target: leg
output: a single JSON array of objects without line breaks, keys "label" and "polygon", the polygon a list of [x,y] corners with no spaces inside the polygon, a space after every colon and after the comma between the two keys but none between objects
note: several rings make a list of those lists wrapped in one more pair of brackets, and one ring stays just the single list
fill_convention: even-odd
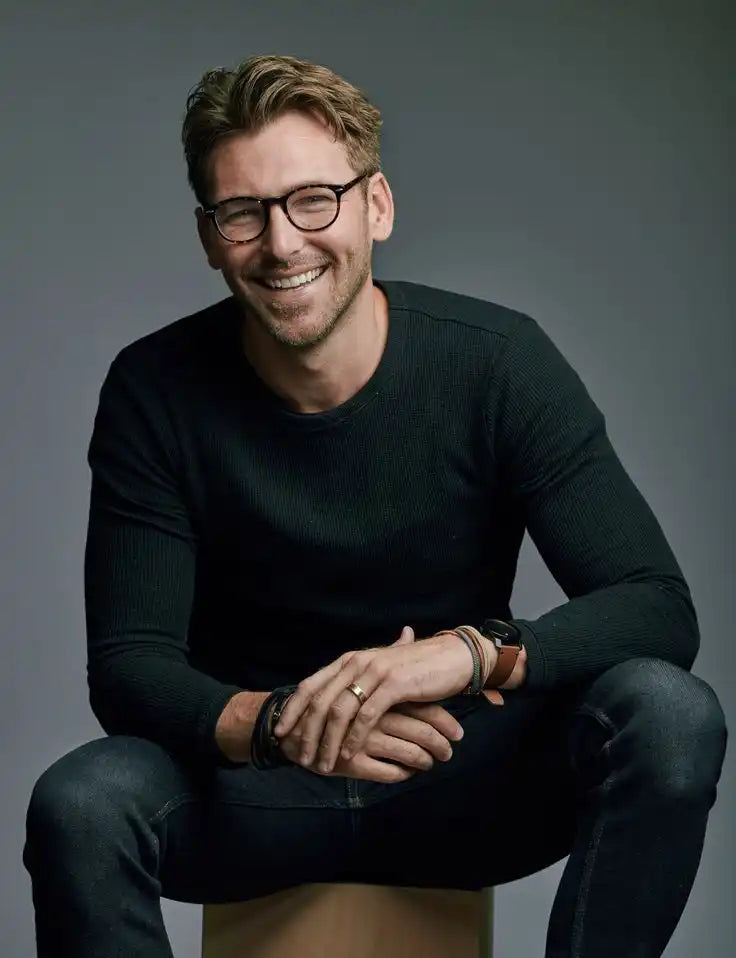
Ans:
[{"label": "leg", "polygon": [[547,944],[547,958],[654,958],[661,955],[683,911],[700,861],[708,813],[715,799],[726,743],[725,718],[715,695],[705,682],[666,661],[639,658],[625,662],[606,672],[587,689],[570,726],[570,757],[578,776],[581,798],[581,816],[574,845],[553,906]]},{"label": "leg", "polygon": [[484,698],[458,696],[443,703],[464,728],[464,738],[453,746],[453,759],[396,786],[357,782],[357,811],[360,838],[350,875],[351,881],[394,885],[475,890],[516,880],[541,870],[570,854],[576,829],[575,784],[567,755],[566,729],[574,698],[544,695],[524,689],[508,695],[502,708],[488,704]]},{"label": "leg", "polygon": [[662,953],[685,905],[700,859],[708,812],[714,801],[727,738],[723,714],[713,691],[701,680],[667,662],[635,658],[606,672],[582,694],[570,692],[544,696],[524,690],[508,694],[504,708],[458,700],[448,704],[465,729],[465,737],[455,746],[453,759],[396,787],[359,783],[361,840],[352,870],[352,880],[434,887],[473,888],[500,884],[532,874],[569,855],[552,911],[547,944],[546,958],[654,958]]},{"label": "leg", "polygon": [[172,958],[160,911],[161,896],[195,902],[236,900],[268,893],[302,881],[333,881],[343,848],[347,850],[352,835],[342,780],[321,778],[296,767],[260,772],[248,766],[235,770],[194,771],[183,767],[157,745],[134,737],[116,736],[89,743],[63,757],[41,776],[33,792],[28,812],[24,862],[32,877],[38,958]]}]

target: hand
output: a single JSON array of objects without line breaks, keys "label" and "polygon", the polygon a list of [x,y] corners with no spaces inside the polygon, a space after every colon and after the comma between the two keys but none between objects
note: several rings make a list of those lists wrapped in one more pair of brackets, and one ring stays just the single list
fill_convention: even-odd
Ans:
[{"label": "hand", "polygon": [[[448,761],[453,755],[450,740],[462,738],[463,729],[449,712],[438,704],[407,704],[399,705],[385,713],[369,733],[363,746],[348,760],[338,757],[332,772],[323,772],[318,768],[308,766],[309,770],[322,775],[346,776],[355,779],[387,783],[394,783],[406,780],[420,771],[426,771],[432,768],[435,760]],[[301,744],[297,729],[281,740],[280,749],[292,761],[300,765]]]},{"label": "hand", "polygon": [[[301,750],[299,765],[313,766],[319,749],[319,771],[328,774],[334,767],[341,749],[343,759],[350,759],[364,743],[368,734],[386,712],[401,702],[435,702],[461,691],[470,683],[473,669],[472,657],[463,640],[456,636],[443,634],[414,643],[413,629],[405,626],[399,639],[392,646],[345,653],[332,663],[301,682],[287,703],[274,731],[279,738],[292,732],[298,721]],[[358,684],[367,697],[363,705],[347,687],[352,682]]]}]

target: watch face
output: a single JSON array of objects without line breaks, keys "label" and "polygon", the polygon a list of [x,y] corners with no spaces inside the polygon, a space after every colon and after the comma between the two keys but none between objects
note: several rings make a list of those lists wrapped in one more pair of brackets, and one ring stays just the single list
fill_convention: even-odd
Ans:
[{"label": "watch face", "polygon": [[498,619],[487,619],[484,623],[480,631],[489,638],[500,640],[501,645],[508,645],[515,646],[520,645],[521,633],[516,625]]}]

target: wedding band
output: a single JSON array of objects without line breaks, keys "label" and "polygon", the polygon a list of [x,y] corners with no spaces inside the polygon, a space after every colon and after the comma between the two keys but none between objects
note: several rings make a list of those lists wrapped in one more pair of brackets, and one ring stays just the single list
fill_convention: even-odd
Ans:
[{"label": "wedding band", "polygon": [[351,683],[351,684],[347,686],[347,690],[353,693],[359,700],[363,704],[367,698],[366,694],[362,688],[355,683]]}]

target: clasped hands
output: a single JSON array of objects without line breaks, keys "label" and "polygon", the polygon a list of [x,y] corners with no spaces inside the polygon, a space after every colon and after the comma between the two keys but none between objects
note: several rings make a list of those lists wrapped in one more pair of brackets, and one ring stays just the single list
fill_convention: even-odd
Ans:
[{"label": "clasped hands", "polygon": [[[473,665],[467,646],[459,637],[443,633],[415,642],[413,630],[407,626],[393,645],[344,653],[336,660],[302,681],[289,699],[274,730],[282,751],[291,761],[322,775],[338,774],[384,782],[397,782],[432,766],[434,758],[445,761],[453,755],[450,742],[462,739],[462,726],[437,702],[464,690],[471,680]],[[363,702],[347,687],[354,682],[366,694]]]}]

